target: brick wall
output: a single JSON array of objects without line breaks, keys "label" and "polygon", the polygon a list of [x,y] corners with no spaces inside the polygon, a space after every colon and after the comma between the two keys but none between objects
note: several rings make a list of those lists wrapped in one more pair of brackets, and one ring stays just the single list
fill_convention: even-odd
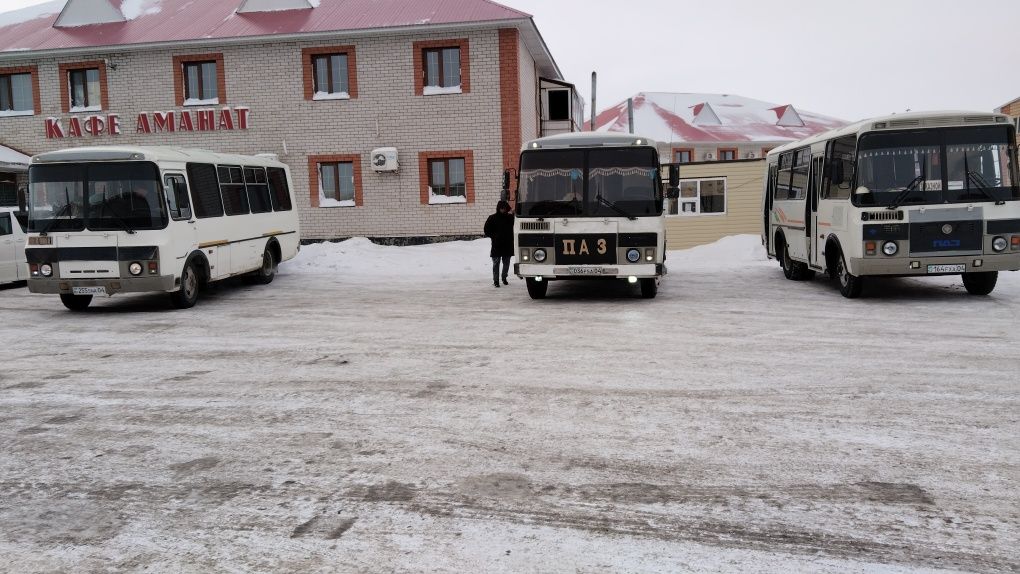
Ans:
[{"label": "brick wall", "polygon": [[[275,153],[291,167],[304,239],[325,239],[354,236],[405,236],[477,234],[499,197],[504,158],[501,116],[499,30],[487,30],[349,38],[340,36],[311,41],[170,50],[83,54],[63,58],[49,57],[4,63],[2,67],[37,66],[41,112],[33,116],[0,118],[0,142],[32,154],[83,145],[181,145],[242,154]],[[137,113],[187,109],[177,104],[174,58],[213,52],[223,55],[223,93],[229,94],[229,106],[250,106],[249,130],[136,134]],[[107,60],[108,108],[102,112],[120,114],[123,134],[47,140],[44,120],[50,116],[62,118],[65,126],[72,115],[62,112],[60,63]],[[466,40],[470,62],[470,93],[423,96],[415,95],[415,42],[440,42],[447,39]],[[472,150],[473,203],[429,205],[420,202],[419,152]],[[306,100],[302,50],[326,46],[355,46],[358,98],[347,100]],[[362,206],[321,208],[311,206],[312,182],[308,156],[357,155],[360,159]],[[400,170],[395,173],[374,173],[369,162],[371,149],[388,146],[398,148]],[[519,111],[521,126],[537,123],[536,112],[527,107]],[[534,62],[527,50],[518,52],[519,67],[534,69]]]}]

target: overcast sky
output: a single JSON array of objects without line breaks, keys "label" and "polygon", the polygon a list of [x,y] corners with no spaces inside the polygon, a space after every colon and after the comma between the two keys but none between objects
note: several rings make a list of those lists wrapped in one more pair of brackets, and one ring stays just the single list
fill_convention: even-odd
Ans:
[{"label": "overcast sky", "polygon": [[[566,80],[576,84],[590,109],[590,72],[598,71],[598,109],[604,109],[640,91],[699,92],[737,94],[849,120],[908,110],[967,109],[990,111],[1020,95],[1020,0],[810,0],[763,2],[759,0],[729,0],[722,2],[671,0],[501,0],[504,4],[532,14]],[[41,3],[37,0],[0,0],[0,9],[5,10]]]}]

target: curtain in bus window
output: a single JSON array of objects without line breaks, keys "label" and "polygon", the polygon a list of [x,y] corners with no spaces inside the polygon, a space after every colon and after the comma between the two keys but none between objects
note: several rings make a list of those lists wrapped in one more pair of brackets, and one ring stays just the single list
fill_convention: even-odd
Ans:
[{"label": "curtain in bus window", "polygon": [[186,166],[191,189],[195,216],[199,218],[218,217],[224,214],[215,165],[190,163]]},{"label": "curtain in bus window", "polygon": [[630,215],[643,215],[658,214],[661,205],[657,196],[658,190],[659,166],[652,150],[644,148],[625,149],[598,149],[589,151],[588,212],[593,215],[607,215],[620,216],[622,211]]},{"label": "curtain in bus window", "polygon": [[944,198],[948,201],[960,201],[987,200],[988,194],[999,200],[1018,199],[1018,193],[1013,180],[1009,158],[1014,143],[1009,138],[1009,129],[1003,125],[994,127],[977,127],[946,131],[945,143],[946,147],[948,186]]},{"label": "curtain in bus window", "polygon": [[271,192],[270,195],[274,211],[288,211],[292,209],[285,169],[271,167],[267,169],[268,180]]},{"label": "curtain in bus window", "polygon": [[249,205],[242,174],[242,168],[233,166],[218,166],[217,169],[220,185],[221,194],[226,215],[241,215],[250,213]]},{"label": "curtain in bus window", "polygon": [[272,206],[268,186],[265,170],[260,167],[256,168],[244,168],[244,178],[252,213],[262,213],[272,211]]}]

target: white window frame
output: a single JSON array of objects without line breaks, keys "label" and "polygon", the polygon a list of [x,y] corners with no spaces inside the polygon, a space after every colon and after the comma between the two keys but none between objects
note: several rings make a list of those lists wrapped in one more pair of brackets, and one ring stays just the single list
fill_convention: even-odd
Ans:
[{"label": "white window frame", "polygon": [[[680,180],[680,188],[685,183],[696,182],[697,186],[696,194],[694,198],[677,198],[678,213],[674,214],[666,212],[667,217],[704,217],[725,216],[728,212],[728,181],[726,176],[720,177],[687,178]],[[723,185],[723,211],[717,212],[705,213],[701,212],[701,184],[705,181],[722,181]],[[695,211],[682,211],[683,204],[693,202]],[[668,210],[668,203],[664,203],[664,211]],[[671,201],[666,198],[665,202]]]}]

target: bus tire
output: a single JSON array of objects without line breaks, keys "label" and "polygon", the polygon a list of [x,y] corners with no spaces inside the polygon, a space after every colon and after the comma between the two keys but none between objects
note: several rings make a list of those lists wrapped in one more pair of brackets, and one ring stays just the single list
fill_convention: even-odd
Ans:
[{"label": "bus tire", "polygon": [[782,245],[781,264],[786,278],[795,281],[810,280],[814,275],[813,271],[804,263],[793,260],[789,254],[788,246],[784,241]]},{"label": "bus tire", "polygon": [[963,273],[962,276],[963,283],[969,294],[973,295],[984,296],[990,294],[994,289],[997,283],[998,271],[992,271],[990,272],[979,272]]},{"label": "bus tire", "polygon": [[83,311],[88,308],[93,298],[92,295],[61,294],[60,297],[62,304],[68,309],[72,311]]},{"label": "bus tire", "polygon": [[845,262],[845,258],[841,251],[837,253],[834,277],[842,295],[846,298],[854,299],[859,297],[862,293],[865,279],[851,274]]},{"label": "bus tire", "polygon": [[198,299],[202,281],[201,276],[193,259],[189,259],[186,263],[182,271],[181,278],[181,286],[179,290],[171,293],[171,302],[176,309],[187,309],[193,307],[196,303]]},{"label": "bus tire", "polygon": [[656,297],[658,289],[658,283],[656,278],[642,278],[640,281],[641,296],[645,299],[652,299]]},{"label": "bus tire", "polygon": [[278,261],[272,248],[272,244],[267,244],[262,257],[262,263],[260,267],[252,276],[255,283],[264,285],[272,282],[277,272]]},{"label": "bus tire", "polygon": [[548,286],[548,282],[544,280],[542,281],[537,281],[533,278],[526,278],[526,284],[529,296],[533,299],[543,299],[546,297]]}]

